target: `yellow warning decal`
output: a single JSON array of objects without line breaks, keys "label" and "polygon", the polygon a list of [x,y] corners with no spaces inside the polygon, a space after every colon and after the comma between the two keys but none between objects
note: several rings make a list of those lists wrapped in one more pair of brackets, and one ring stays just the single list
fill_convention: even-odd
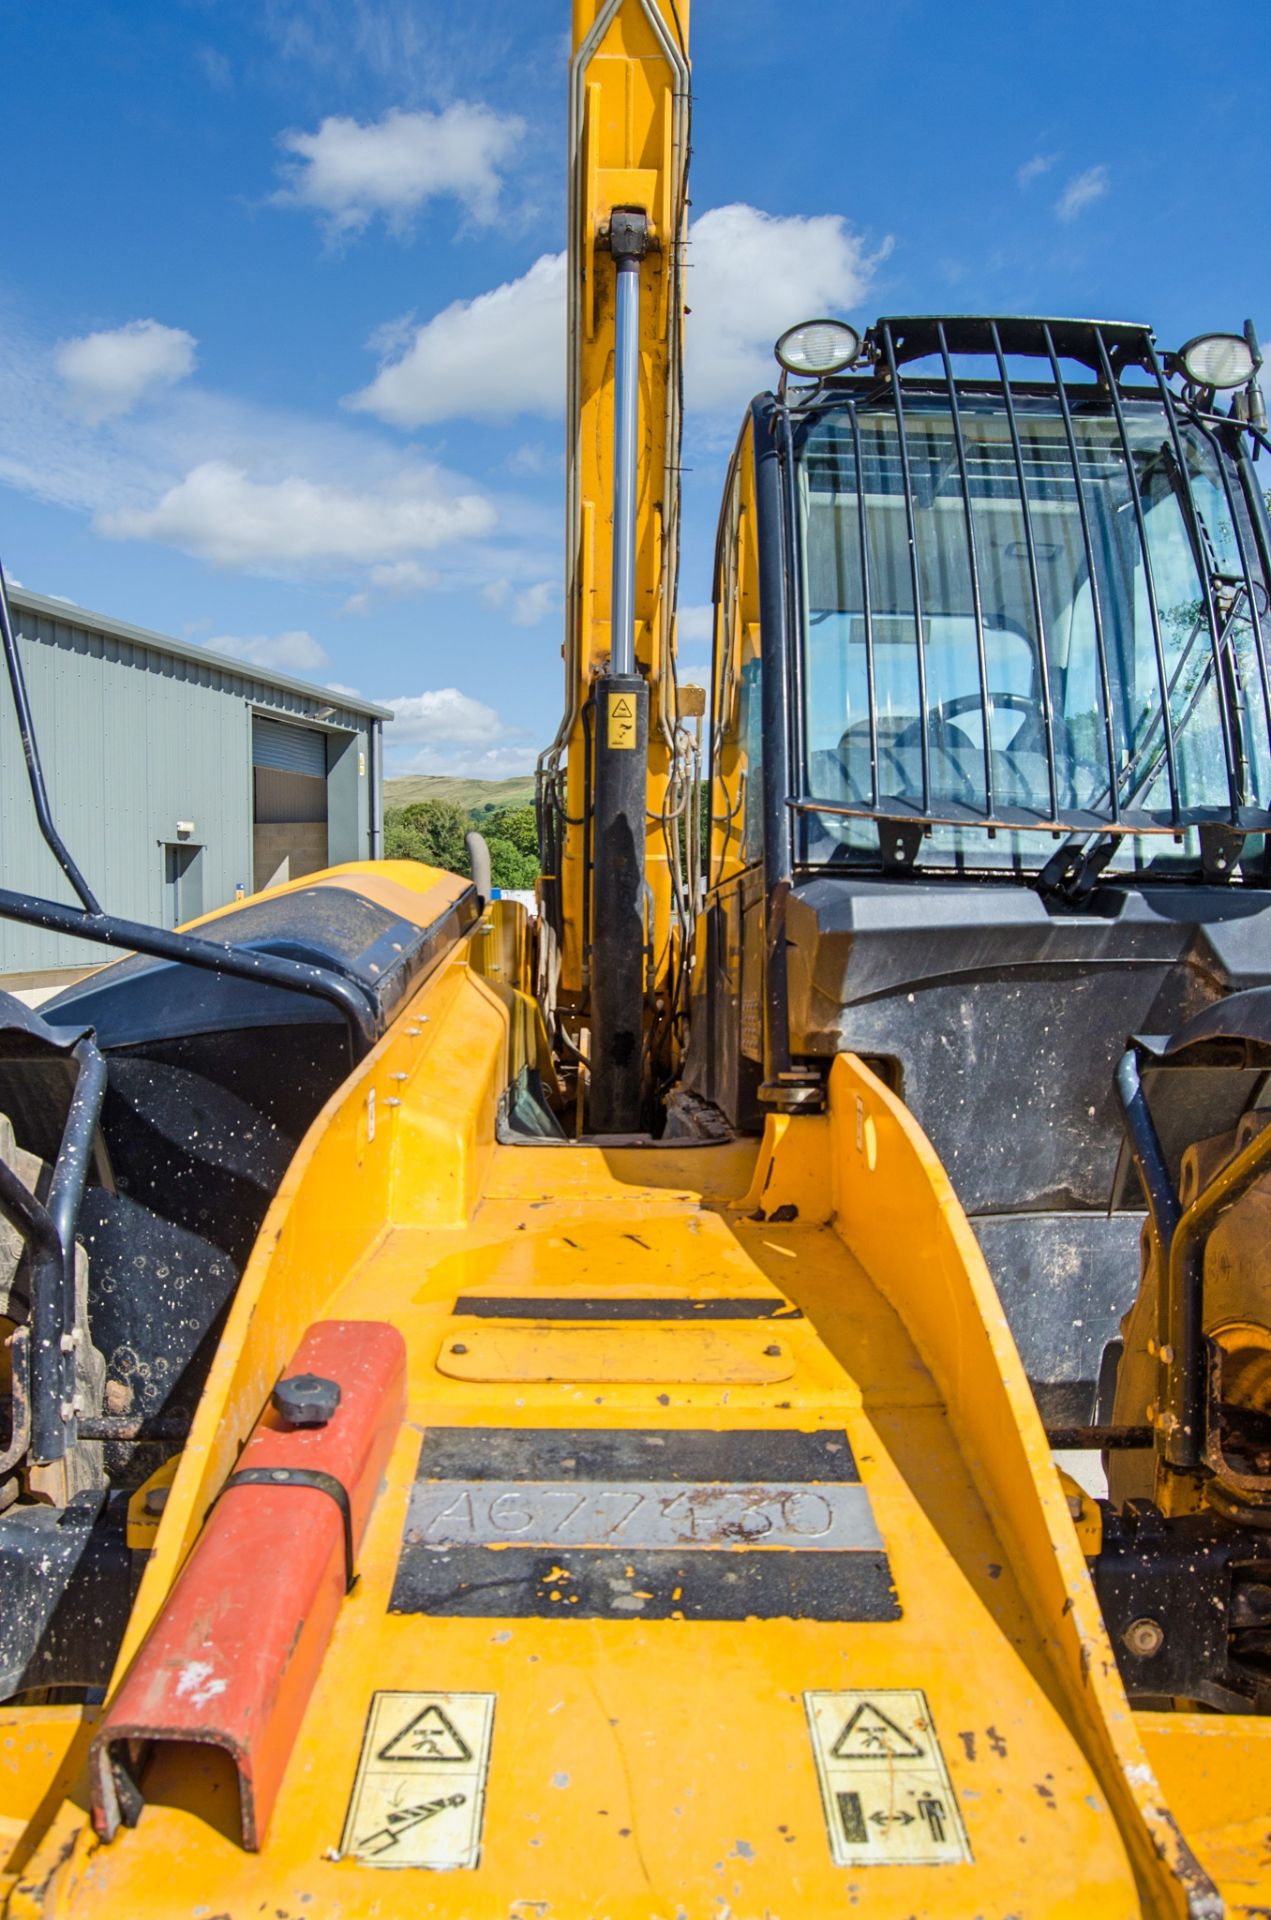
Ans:
[{"label": "yellow warning decal", "polygon": [[607,706],[607,745],[612,750],[633,750],[636,745],[636,702],[633,694],[620,692],[609,695]]},{"label": "yellow warning decal", "polygon": [[340,1851],[371,1867],[443,1869],[474,1868],[478,1865],[495,1696],[487,1693],[434,1693],[379,1691],[373,1695]]},{"label": "yellow warning decal", "polygon": [[938,1865],[970,1861],[973,1857],[925,1696],[920,1690],[810,1691],[804,1695],[832,1855],[836,1865],[853,1867],[874,1864]]}]

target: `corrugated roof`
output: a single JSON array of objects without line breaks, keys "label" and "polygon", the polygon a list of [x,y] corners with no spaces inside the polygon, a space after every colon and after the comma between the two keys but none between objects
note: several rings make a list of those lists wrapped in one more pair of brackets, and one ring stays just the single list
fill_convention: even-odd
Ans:
[{"label": "corrugated roof", "polygon": [[7,595],[15,612],[23,611],[157,651],[189,662],[218,669],[237,678],[300,695],[321,705],[384,721],[393,720],[392,710],[335,689],[271,671],[254,662],[229,656],[103,615],[61,598],[44,595],[10,584]]}]

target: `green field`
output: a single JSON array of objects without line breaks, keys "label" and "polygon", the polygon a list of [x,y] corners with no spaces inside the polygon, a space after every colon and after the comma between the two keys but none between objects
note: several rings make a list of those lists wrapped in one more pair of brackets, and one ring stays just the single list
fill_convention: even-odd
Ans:
[{"label": "green field", "polygon": [[530,775],[499,781],[455,778],[445,776],[416,775],[385,779],[384,802],[386,811],[395,811],[410,805],[430,800],[454,802],[474,817],[492,808],[532,804],[534,797],[534,777]]}]

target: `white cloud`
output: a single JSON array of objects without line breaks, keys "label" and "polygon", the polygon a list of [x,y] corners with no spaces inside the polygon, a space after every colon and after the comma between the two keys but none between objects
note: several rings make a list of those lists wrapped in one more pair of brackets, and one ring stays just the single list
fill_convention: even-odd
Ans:
[{"label": "white cloud", "polygon": [[395,749],[411,745],[440,744],[485,745],[503,737],[509,732],[494,709],[452,686],[411,696],[393,698],[383,703],[394,712],[392,742]]},{"label": "white cloud", "polygon": [[209,649],[265,668],[304,675],[315,671],[327,663],[328,655],[321,643],[305,630],[293,629],[274,636],[219,636],[206,642]]},{"label": "white cloud", "polygon": [[388,359],[370,385],[350,398],[349,405],[406,429],[454,417],[504,417],[524,411],[553,415],[561,410],[565,379],[565,254],[542,256],[525,275],[468,301],[457,301],[415,331],[412,343],[396,360]]},{"label": "white cloud", "polygon": [[788,325],[825,313],[853,311],[868,293],[876,266],[891,248],[887,241],[873,255],[840,215],[774,217],[741,203],[707,211],[691,226],[687,302],[692,311],[686,326],[686,405],[701,412],[734,407],[774,381],[773,342]]},{"label": "white cloud", "polygon": [[[734,407],[773,379],[772,344],[784,327],[821,312],[851,310],[862,300],[889,242],[873,254],[840,216],[772,216],[741,203],[707,211],[691,227],[687,300],[692,311],[686,327],[686,405],[701,412]],[[413,428],[454,417],[507,417],[520,413],[559,414],[564,394],[566,256],[544,254],[523,276],[469,300],[456,302],[416,329],[409,345],[386,358],[374,380],[347,403],[402,428]]]},{"label": "white cloud", "polygon": [[1016,181],[1020,191],[1026,191],[1036,179],[1048,172],[1055,164],[1058,156],[1053,154],[1047,155],[1038,155],[1034,156],[1019,167],[1016,173]]},{"label": "white cloud", "polygon": [[1088,207],[1107,195],[1110,189],[1109,168],[1105,165],[1096,165],[1069,180],[1055,207],[1056,216],[1065,223],[1071,223]]},{"label": "white cloud", "polygon": [[689,645],[709,643],[713,640],[714,628],[714,605],[708,605],[680,607],[677,614],[677,637],[680,644]]},{"label": "white cloud", "polygon": [[474,779],[501,780],[533,772],[539,749],[526,745],[499,746],[483,749],[471,746],[431,745],[419,748],[404,758],[395,751],[395,726],[389,726],[385,732],[386,770],[390,777],[418,773]]},{"label": "white cloud", "polygon": [[132,321],[117,329],[97,332],[63,342],[55,351],[54,362],[67,387],[72,404],[91,424],[129,411],[148,390],[168,387],[193,372],[197,342],[189,332],[148,319]]},{"label": "white cloud", "polygon": [[492,504],[477,493],[452,493],[437,468],[419,468],[401,474],[389,485],[358,491],[293,475],[274,481],[258,482],[227,460],[204,461],[166,491],[153,507],[99,512],[94,527],[108,537],[157,540],[224,566],[290,571],[307,565],[325,568],[351,562],[383,562],[490,532],[497,518]]},{"label": "white cloud", "polygon": [[531,627],[540,624],[551,610],[556,599],[556,584],[550,580],[533,584],[515,595],[510,618],[513,624],[522,627]]},{"label": "white cloud", "polygon": [[524,124],[517,116],[501,115],[483,105],[457,102],[440,113],[391,109],[377,122],[365,124],[345,116],[328,116],[313,133],[289,131],[279,141],[290,157],[282,166],[286,184],[275,199],[317,211],[335,237],[358,233],[378,214],[401,233],[425,201],[442,196],[456,198],[475,221],[488,222],[494,217],[500,190],[500,171],[523,135]]},{"label": "white cloud", "polygon": [[437,572],[411,559],[402,559],[372,566],[370,577],[372,584],[384,592],[403,597],[427,591],[439,584]]},{"label": "white cloud", "polygon": [[552,462],[544,449],[534,444],[524,443],[514,448],[507,456],[504,465],[509,473],[519,476],[537,476],[545,473]]},{"label": "white cloud", "polygon": [[196,57],[208,83],[215,91],[226,92],[233,87],[233,71],[229,60],[223,52],[216,48],[204,45],[197,49]]}]

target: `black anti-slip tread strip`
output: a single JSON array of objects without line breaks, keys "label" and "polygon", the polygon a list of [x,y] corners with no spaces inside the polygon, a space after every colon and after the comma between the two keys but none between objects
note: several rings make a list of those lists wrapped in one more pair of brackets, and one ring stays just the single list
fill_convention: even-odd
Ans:
[{"label": "black anti-slip tread strip", "polygon": [[670,1298],[533,1297],[493,1295],[460,1295],[456,1300],[454,1314],[493,1319],[623,1322],[628,1321],[669,1321],[802,1320],[802,1311],[778,1296],[693,1299],[681,1296]]},{"label": "black anti-slip tread strip", "polygon": [[861,1479],[846,1435],[841,1431],[744,1430],[461,1428],[429,1428],[423,1437],[416,1476],[418,1480],[573,1482],[679,1482],[792,1485],[821,1482],[856,1483]]},{"label": "black anti-slip tread strip", "polygon": [[735,1621],[784,1617],[822,1621],[889,1621],[902,1617],[885,1552],[781,1551],[567,1549],[406,1546],[399,1562],[389,1612],[469,1617],[642,1620],[685,1619]]}]

